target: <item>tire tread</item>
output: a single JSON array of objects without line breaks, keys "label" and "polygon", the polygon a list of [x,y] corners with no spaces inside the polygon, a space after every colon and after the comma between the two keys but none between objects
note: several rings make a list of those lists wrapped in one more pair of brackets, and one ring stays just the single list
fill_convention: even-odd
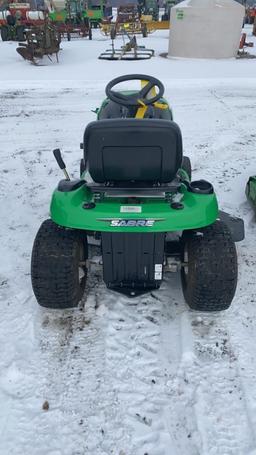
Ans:
[{"label": "tire tread", "polygon": [[184,232],[183,237],[183,244],[187,242],[189,268],[192,267],[192,273],[187,281],[183,270],[182,275],[182,283],[184,296],[186,301],[191,309],[202,311],[221,311],[230,307],[236,289],[238,272],[237,267],[237,258],[236,249],[230,231],[226,225],[220,221],[216,221],[215,223],[207,227],[197,231]]},{"label": "tire tread", "polygon": [[[80,232],[74,230],[66,229],[55,224],[52,220],[48,219],[42,223],[34,242],[31,261],[31,277],[33,290],[39,304],[44,307],[59,309],[74,307],[79,303],[83,294],[85,283],[79,283],[78,274],[78,246],[82,239]],[[84,242],[85,249],[88,244]],[[85,270],[85,280],[86,278],[86,268]]]}]

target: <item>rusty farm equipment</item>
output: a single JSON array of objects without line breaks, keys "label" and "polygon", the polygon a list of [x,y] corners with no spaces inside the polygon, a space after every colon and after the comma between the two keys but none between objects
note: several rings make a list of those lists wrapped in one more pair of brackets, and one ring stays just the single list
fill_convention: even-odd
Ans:
[{"label": "rusty farm equipment", "polygon": [[246,8],[245,19],[245,23],[252,24],[250,25],[254,24],[256,17],[256,5],[249,7]]},{"label": "rusty farm equipment", "polygon": [[91,39],[92,41],[92,32],[90,22],[87,18],[82,18],[78,16],[78,17],[72,19],[64,22],[55,23],[55,28],[61,36],[63,39],[67,39],[69,41],[73,38],[84,38],[88,37],[90,41]]},{"label": "rusty farm equipment", "polygon": [[[115,48],[114,43],[114,39],[112,39],[111,48],[100,54],[99,59],[108,60],[144,60],[149,59],[154,56],[154,49],[148,49],[144,46],[139,46],[137,43],[137,39],[135,35],[131,36],[125,32],[123,35],[123,46],[118,49]],[[129,38],[127,42],[125,42],[125,37]]]},{"label": "rusty farm equipment", "polygon": [[133,4],[127,4],[119,7],[117,11],[117,17],[115,22],[112,22],[111,18],[107,18],[101,21],[101,32],[107,36],[111,36],[111,39],[115,39],[116,35],[121,35],[125,32],[132,35],[138,34],[142,34],[143,37],[146,37],[148,33],[147,30],[147,25],[140,20],[139,12],[137,6]]},{"label": "rusty farm equipment", "polygon": [[60,47],[61,37],[59,33],[49,22],[49,20],[45,20],[44,25],[35,26],[26,32],[26,43],[19,43],[19,47],[15,50],[25,59],[36,65],[37,65],[39,61],[46,55],[52,62],[51,56],[54,55],[56,56],[56,60],[58,63],[58,54]]},{"label": "rusty farm equipment", "polygon": [[10,1],[8,4],[8,7],[0,12],[0,32],[2,41],[25,41],[26,37],[26,32],[27,28],[35,25],[39,25],[43,24],[44,20],[44,13],[41,11],[32,11],[31,8],[30,3],[18,2],[14,2]]},{"label": "rusty farm equipment", "polygon": [[49,11],[49,18],[52,24],[61,36],[63,38],[69,41],[73,38],[83,38],[88,37],[91,41],[92,37],[91,23],[89,19],[86,15],[86,11],[84,7],[83,3],[77,0],[67,0],[65,3],[65,7],[61,8],[57,6],[57,2],[53,2],[53,8],[50,4],[48,5]]},{"label": "rusty farm equipment", "polygon": [[246,39],[246,33],[242,33],[240,41],[238,53],[237,52],[237,57],[238,59],[243,58],[253,59],[256,58],[255,54],[251,54],[245,50],[246,48],[255,46],[253,42],[247,42]]}]

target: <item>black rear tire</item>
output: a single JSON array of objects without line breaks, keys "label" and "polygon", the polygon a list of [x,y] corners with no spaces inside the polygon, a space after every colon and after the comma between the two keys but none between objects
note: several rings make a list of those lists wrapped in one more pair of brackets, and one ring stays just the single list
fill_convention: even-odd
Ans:
[{"label": "black rear tire", "polygon": [[190,157],[184,156],[183,158],[182,165],[182,169],[184,169],[188,175],[190,181],[191,181],[192,175],[192,169],[191,162],[189,158]]},{"label": "black rear tire", "polygon": [[43,222],[38,232],[33,245],[31,265],[31,275],[33,291],[39,304],[44,307],[54,309],[62,309],[76,307],[83,296],[87,275],[86,263],[87,255],[87,238],[78,231],[74,230],[66,229],[57,225],[50,219]]},{"label": "black rear tire", "polygon": [[181,268],[181,276],[183,292],[186,301],[190,308],[194,310],[205,311],[220,311],[228,309],[234,296],[237,284],[237,258],[236,249],[230,231],[226,225],[220,221],[216,221],[215,223],[207,227],[197,230],[183,232],[182,241],[183,252],[182,262],[186,264]]},{"label": "black rear tire", "polygon": [[1,26],[1,37],[2,41],[8,41],[9,37],[9,31],[7,26]]}]

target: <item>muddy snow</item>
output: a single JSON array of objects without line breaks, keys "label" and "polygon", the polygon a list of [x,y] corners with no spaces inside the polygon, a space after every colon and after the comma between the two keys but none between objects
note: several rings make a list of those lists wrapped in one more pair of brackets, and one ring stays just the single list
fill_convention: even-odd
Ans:
[{"label": "muddy snow", "polygon": [[[167,51],[168,32],[158,32],[138,42],[156,50],[156,57],[145,62],[104,62],[96,59],[109,45],[109,41],[96,30],[92,40],[63,42],[59,65],[45,60],[37,68],[24,61],[15,51],[16,43],[0,43],[0,194],[1,214],[0,237],[1,253],[0,276],[1,309],[0,328],[0,455],[256,455],[256,449],[256,307],[255,250],[256,226],[253,211],[246,199],[244,191],[248,177],[256,172],[256,60],[205,61],[164,59],[159,54]],[[222,209],[245,219],[246,239],[237,245],[239,264],[239,281],[235,298],[229,311],[218,314],[207,314],[190,311],[184,302],[178,273],[166,275],[160,290],[131,300],[106,289],[101,276],[101,269],[95,263],[91,268],[86,297],[75,311],[50,311],[38,307],[30,285],[30,257],[33,240],[41,222],[48,217],[51,192],[62,175],[53,158],[52,149],[61,147],[69,172],[78,177],[81,154],[79,147],[86,124],[95,119],[94,111],[104,97],[104,87],[110,79],[122,74],[135,72],[155,75],[163,81],[176,121],[182,129],[185,153],[192,159],[194,178],[206,178],[213,183]],[[247,26],[248,40],[256,42]]]}]

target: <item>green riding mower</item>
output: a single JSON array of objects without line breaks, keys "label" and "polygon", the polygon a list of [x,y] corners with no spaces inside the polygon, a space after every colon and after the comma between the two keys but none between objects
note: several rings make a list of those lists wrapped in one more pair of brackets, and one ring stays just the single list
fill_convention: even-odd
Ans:
[{"label": "green riding mower", "polygon": [[246,193],[247,197],[253,205],[256,211],[256,176],[251,176],[253,177],[250,177],[247,183],[246,188]]},{"label": "green riding mower", "polygon": [[[42,223],[33,245],[31,272],[33,289],[38,302],[43,307],[61,309],[77,306],[85,293],[87,276],[90,272],[92,255],[90,251],[97,242],[102,256],[103,279],[108,288],[131,297],[159,289],[166,272],[180,272],[184,298],[191,309],[205,311],[221,311],[229,307],[235,293],[237,282],[237,259],[235,242],[244,239],[244,222],[219,210],[213,186],[205,180],[191,180],[191,167],[189,158],[183,156],[182,137],[179,126],[173,121],[172,112],[163,96],[165,87],[158,79],[143,75],[129,75],[114,79],[106,87],[107,97],[100,107],[97,120],[87,125],[81,146],[83,150],[79,180],[70,180],[59,149],[53,151],[60,168],[64,171],[65,179],[61,180],[53,193],[50,208],[50,218]],[[118,91],[113,89],[118,83],[136,80],[142,81],[141,90]]]}]

